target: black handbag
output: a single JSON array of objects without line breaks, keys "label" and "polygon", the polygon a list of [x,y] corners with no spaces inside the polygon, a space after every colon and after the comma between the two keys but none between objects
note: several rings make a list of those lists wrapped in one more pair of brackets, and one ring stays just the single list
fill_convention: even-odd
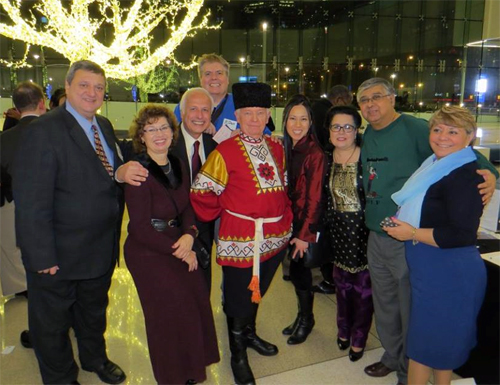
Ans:
[{"label": "black handbag", "polygon": [[304,253],[302,259],[300,256],[300,251],[296,254],[295,258],[292,258],[293,254],[295,250],[295,245],[289,245],[289,249],[288,252],[290,257],[293,261],[297,262],[301,259],[304,266],[308,268],[314,268],[321,267],[325,262],[328,258],[324,245],[326,240],[326,234],[323,232],[321,232],[318,239],[318,242],[314,243],[310,242],[307,249]]},{"label": "black handbag", "polygon": [[[192,250],[195,252],[198,262],[199,266],[203,269],[207,269],[210,264],[211,256],[208,251],[209,249],[201,239],[196,236],[194,239]],[[177,215],[176,220],[176,226],[181,226],[181,220],[179,216],[179,211],[177,205],[175,201],[167,190],[167,193],[171,200],[175,208]],[[157,228],[155,226],[153,223],[154,219],[151,219],[153,227]]]}]

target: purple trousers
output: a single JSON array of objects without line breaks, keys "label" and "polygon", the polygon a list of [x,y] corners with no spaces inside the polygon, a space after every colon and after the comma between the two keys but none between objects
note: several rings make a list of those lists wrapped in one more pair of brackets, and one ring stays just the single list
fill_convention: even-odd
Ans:
[{"label": "purple trousers", "polygon": [[333,277],[336,287],[337,309],[337,315],[338,337],[342,339],[350,340],[353,347],[361,348],[365,347],[371,325],[373,313],[372,291],[369,271],[365,270],[357,273],[351,273],[334,266],[333,273]]}]

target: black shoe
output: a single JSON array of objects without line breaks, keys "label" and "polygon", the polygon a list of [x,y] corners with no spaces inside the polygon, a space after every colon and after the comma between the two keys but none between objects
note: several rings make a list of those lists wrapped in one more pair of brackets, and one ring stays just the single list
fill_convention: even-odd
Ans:
[{"label": "black shoe", "polygon": [[299,321],[299,317],[297,316],[293,323],[288,326],[282,330],[282,334],[285,335],[290,335],[293,333],[297,326]]},{"label": "black shoe", "polygon": [[266,356],[272,356],[277,355],[279,351],[277,346],[264,340],[258,336],[253,328],[251,327],[246,329],[247,347],[251,348],[261,355]]},{"label": "black shoe", "polygon": [[126,376],[122,369],[117,365],[108,359],[107,361],[98,367],[93,369],[90,369],[82,367],[83,370],[96,373],[102,382],[109,384],[119,384],[125,381]]},{"label": "black shoe", "polygon": [[76,381],[73,381],[69,384],[72,385],[80,385],[80,383],[79,382],[75,380]]},{"label": "black shoe", "polygon": [[23,297],[28,298],[28,291],[26,290],[21,292],[15,293],[15,297]]},{"label": "black shoe", "polygon": [[350,345],[350,341],[348,340],[343,340],[337,337],[337,344],[340,350],[343,350],[341,351],[348,349]]},{"label": "black shoe", "polygon": [[326,294],[334,294],[335,292],[335,284],[331,283],[324,280],[317,285],[313,286],[312,291],[317,293]]},{"label": "black shoe", "polygon": [[282,277],[284,281],[291,281],[290,275],[283,275],[283,277]]},{"label": "black shoe", "polygon": [[364,347],[361,351],[357,352],[353,351],[352,348],[349,351],[349,359],[353,362],[355,362],[362,358],[364,353]]},{"label": "black shoe", "polygon": [[26,348],[32,349],[33,347],[30,338],[29,330],[24,330],[20,335],[20,341],[22,346]]},{"label": "black shoe", "polygon": [[192,379],[190,379],[186,381],[185,385],[193,385],[197,384],[197,381]]}]

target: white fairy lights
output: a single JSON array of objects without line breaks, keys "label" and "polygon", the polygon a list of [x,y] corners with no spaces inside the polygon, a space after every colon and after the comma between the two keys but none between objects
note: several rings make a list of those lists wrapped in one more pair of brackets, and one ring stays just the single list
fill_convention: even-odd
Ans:
[{"label": "white fairy lights", "polygon": [[[158,65],[168,59],[180,67],[189,68],[196,64],[193,62],[185,66],[175,60],[174,52],[185,38],[193,36],[197,30],[204,28],[214,29],[219,27],[208,23],[209,11],[194,25],[205,0],[135,0],[129,8],[122,8],[118,0],[74,0],[70,2],[62,0],[40,0],[34,3],[30,1],[36,11],[47,19],[48,23],[39,23],[33,14],[29,17],[23,17],[20,11],[23,0],[0,0],[0,5],[11,20],[0,23],[0,34],[12,39],[23,41],[28,44],[51,48],[65,57],[71,62],[86,59],[96,62],[105,70],[108,77],[116,79],[130,79],[150,72]],[[166,29],[168,38],[159,44],[155,43],[156,48],[152,48],[153,30],[163,24]],[[105,28],[113,38],[109,45],[104,45],[98,37]],[[19,67],[26,64],[26,54],[23,60],[13,62],[2,61],[6,65]],[[92,17],[91,5],[99,7],[98,17]]]}]

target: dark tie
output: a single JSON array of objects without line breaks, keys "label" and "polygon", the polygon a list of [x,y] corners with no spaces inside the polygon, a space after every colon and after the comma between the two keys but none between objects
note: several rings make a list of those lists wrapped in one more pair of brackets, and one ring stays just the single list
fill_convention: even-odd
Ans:
[{"label": "dark tie", "polygon": [[110,164],[108,160],[101,141],[99,135],[98,131],[96,126],[92,125],[92,130],[94,135],[95,147],[96,154],[97,154],[108,174],[113,178],[114,175],[113,168]]},{"label": "dark tie", "polygon": [[199,149],[200,143],[199,141],[195,141],[193,145],[194,149],[192,157],[191,167],[192,173],[192,180],[193,182],[195,178],[199,171],[201,167],[201,159],[199,153]]}]

